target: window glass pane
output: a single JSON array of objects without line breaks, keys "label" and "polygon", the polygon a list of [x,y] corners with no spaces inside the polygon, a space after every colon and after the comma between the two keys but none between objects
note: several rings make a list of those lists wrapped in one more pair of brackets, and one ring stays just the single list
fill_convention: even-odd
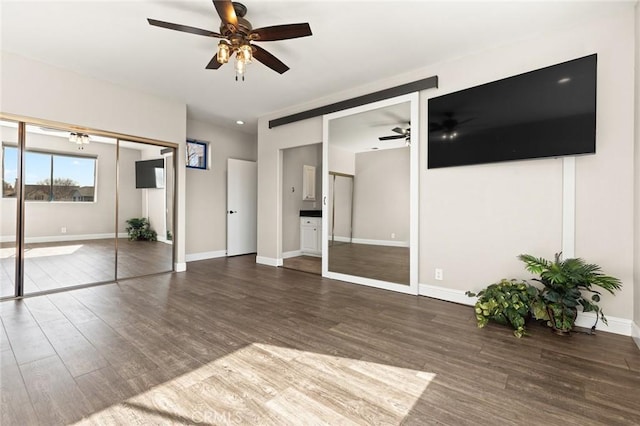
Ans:
[{"label": "window glass pane", "polygon": [[90,158],[72,157],[53,155],[53,201],[76,201],[93,202],[95,198],[95,184],[94,180],[95,172],[95,160]]},{"label": "window glass pane", "polygon": [[186,149],[186,153],[187,157],[186,166],[190,168],[194,168],[207,169],[207,145],[205,142],[191,141],[187,141]]},{"label": "window glass pane", "polygon": [[25,200],[49,201],[51,197],[51,155],[34,152],[25,152]]},{"label": "window glass pane", "polygon": [[15,186],[17,177],[17,148],[7,146],[3,146],[3,197],[16,197],[16,190]]}]

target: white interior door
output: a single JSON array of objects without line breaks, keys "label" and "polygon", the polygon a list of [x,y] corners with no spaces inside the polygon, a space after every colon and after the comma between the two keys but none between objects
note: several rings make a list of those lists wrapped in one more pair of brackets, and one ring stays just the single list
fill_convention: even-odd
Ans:
[{"label": "white interior door", "polygon": [[227,166],[227,256],[232,256],[258,252],[257,251],[257,162],[233,159],[228,159]]}]

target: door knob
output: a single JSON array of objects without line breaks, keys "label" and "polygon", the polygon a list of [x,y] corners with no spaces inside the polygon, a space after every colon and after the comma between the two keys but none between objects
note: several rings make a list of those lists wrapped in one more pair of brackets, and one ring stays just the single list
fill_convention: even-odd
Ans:
[{"label": "door knob", "polygon": [[229,214],[233,214],[238,212],[237,211],[233,211],[231,210],[230,209]]}]

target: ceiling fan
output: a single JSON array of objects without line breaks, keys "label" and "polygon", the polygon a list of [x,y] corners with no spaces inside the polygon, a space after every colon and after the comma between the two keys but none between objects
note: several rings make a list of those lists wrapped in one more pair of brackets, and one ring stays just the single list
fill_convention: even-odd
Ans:
[{"label": "ceiling fan", "polygon": [[435,132],[442,131],[442,139],[451,139],[456,138],[458,134],[457,130],[460,125],[468,122],[473,120],[475,118],[471,118],[464,120],[460,121],[456,119],[453,112],[444,113],[445,118],[439,122],[429,122],[429,132]]},{"label": "ceiling fan", "polygon": [[244,81],[244,72],[246,65],[255,59],[282,75],[290,68],[273,55],[253,42],[274,41],[310,36],[312,32],[308,23],[278,25],[254,29],[249,21],[244,17],[248,9],[241,3],[228,0],[213,0],[215,8],[221,19],[220,33],[184,25],[166,22],[148,18],[149,24],[155,26],[193,34],[222,39],[218,44],[217,52],[208,64],[205,69],[217,69],[227,62],[235,53],[236,57],[236,81],[240,75]]},{"label": "ceiling fan", "polygon": [[406,145],[410,145],[411,132],[411,128],[410,127],[404,128],[396,127],[391,130],[396,133],[398,134],[396,135],[385,136],[379,137],[380,142],[381,141],[400,139],[405,139]]}]

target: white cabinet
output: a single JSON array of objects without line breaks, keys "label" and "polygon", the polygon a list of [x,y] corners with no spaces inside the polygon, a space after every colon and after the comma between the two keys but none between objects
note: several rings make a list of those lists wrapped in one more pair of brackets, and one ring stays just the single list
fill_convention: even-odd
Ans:
[{"label": "white cabinet", "polygon": [[300,217],[300,250],[303,254],[320,256],[322,252],[322,218],[318,217]]}]

